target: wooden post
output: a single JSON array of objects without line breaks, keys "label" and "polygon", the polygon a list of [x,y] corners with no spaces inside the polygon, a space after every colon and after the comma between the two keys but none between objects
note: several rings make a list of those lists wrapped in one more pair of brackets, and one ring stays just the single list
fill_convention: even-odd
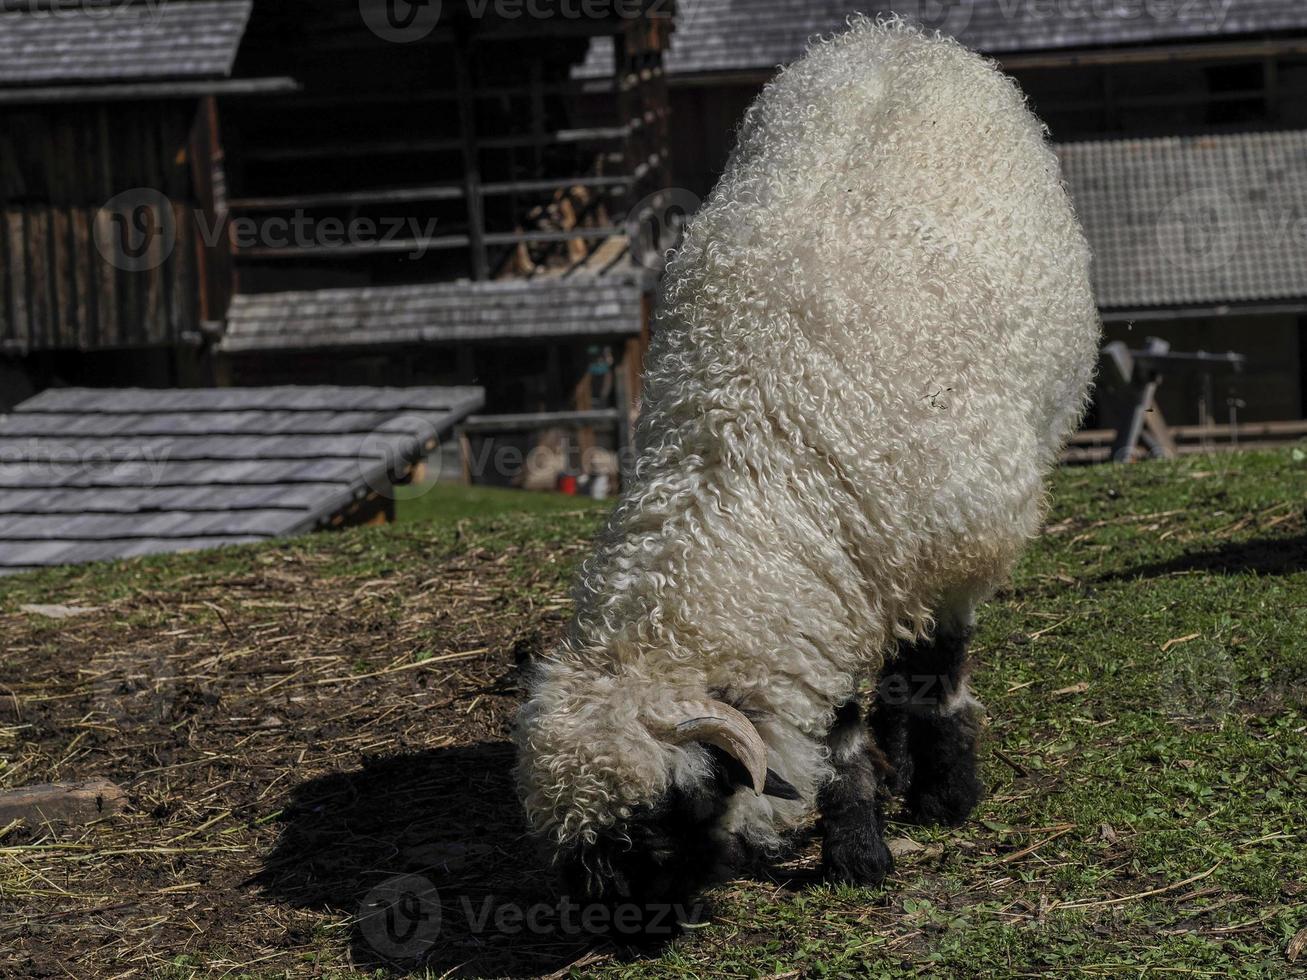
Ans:
[{"label": "wooden post", "polygon": [[191,179],[196,200],[209,230],[222,228],[223,232],[212,247],[206,246],[198,226],[195,231],[200,302],[199,316],[202,321],[219,322],[225,319],[234,289],[234,266],[227,230],[229,210],[224,159],[216,100],[213,96],[204,96],[200,101],[190,140]]},{"label": "wooden post", "polygon": [[472,486],[473,482],[471,441],[466,431],[460,427],[458,431],[458,438],[462,476],[464,485]]},{"label": "wooden post", "polygon": [[467,36],[454,40],[454,59],[464,172],[464,177],[471,255],[472,277],[477,280],[488,279],[489,267],[485,241],[484,204],[482,196],[477,143],[475,106],[467,52],[472,49],[472,41]]},{"label": "wooden post", "polygon": [[[593,408],[592,387],[588,352],[584,345],[581,348],[582,373],[574,388],[573,407],[576,411],[589,411]],[[577,429],[578,449],[582,463],[595,446],[595,436],[594,429],[588,426],[582,426]]]},{"label": "wooden post", "polygon": [[639,363],[639,338],[632,338],[622,343],[614,368],[615,400],[619,415],[617,426],[617,448],[622,482],[625,487],[633,475],[634,459],[634,419],[636,406],[634,392],[638,383]]},{"label": "wooden post", "polygon": [[[1124,342],[1116,341],[1105,346],[1102,353],[1115,368],[1125,394],[1116,427],[1116,436],[1112,449],[1112,460],[1119,462],[1130,462],[1147,426],[1162,454],[1169,457],[1175,455],[1176,449],[1165,423],[1155,406],[1155,392],[1161,381],[1160,372],[1137,364]],[[1169,349],[1168,342],[1150,337],[1146,351],[1155,354],[1165,354]]]}]

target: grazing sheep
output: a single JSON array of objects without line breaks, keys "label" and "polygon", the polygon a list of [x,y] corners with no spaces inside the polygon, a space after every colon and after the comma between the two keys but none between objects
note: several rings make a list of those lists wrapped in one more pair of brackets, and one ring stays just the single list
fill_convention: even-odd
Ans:
[{"label": "grazing sheep", "polygon": [[[594,899],[665,900],[692,890],[723,865],[774,852],[816,806],[824,818],[826,872],[834,879],[875,884],[891,868],[877,808],[888,787],[902,792],[921,820],[960,822],[980,797],[974,750],[979,707],[967,691],[964,657],[975,605],[1001,584],[1042,518],[1045,476],[1083,412],[1100,325],[1088,280],[1089,255],[1042,128],[1014,84],[978,55],[901,23],[859,20],[776,77],[748,111],[726,172],[668,266],[659,324],[649,356],[636,475],[579,578],[576,616],[561,647],[536,668],[519,722],[519,781],[528,817],[579,888]],[[870,744],[856,698],[859,681],[882,673]]]}]

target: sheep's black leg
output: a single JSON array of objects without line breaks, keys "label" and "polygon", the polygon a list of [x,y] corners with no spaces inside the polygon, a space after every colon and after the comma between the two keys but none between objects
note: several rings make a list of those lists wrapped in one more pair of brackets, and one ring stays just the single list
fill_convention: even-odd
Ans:
[{"label": "sheep's black leg", "polygon": [[893,868],[892,858],[883,840],[880,790],[884,768],[883,758],[868,738],[857,701],[851,700],[838,708],[835,723],[828,738],[835,778],[819,793],[818,805],[823,821],[823,871],[828,880],[859,885],[878,885]]},{"label": "sheep's black leg", "polygon": [[873,731],[892,768],[890,789],[903,795],[910,814],[919,822],[952,825],[964,822],[984,793],[977,770],[976,747],[981,709],[967,688],[966,650],[972,632],[970,626],[952,627],[944,622],[931,642],[900,646],[897,657],[886,664],[879,683],[872,720]]}]

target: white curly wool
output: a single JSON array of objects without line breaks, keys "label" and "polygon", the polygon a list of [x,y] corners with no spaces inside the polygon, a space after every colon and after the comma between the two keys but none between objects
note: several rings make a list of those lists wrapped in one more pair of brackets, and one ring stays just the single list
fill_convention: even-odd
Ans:
[{"label": "white curly wool", "polygon": [[559,847],[585,841],[702,764],[702,754],[657,737],[706,697],[725,699],[752,717],[769,746],[770,764],[806,797],[795,803],[738,793],[728,827],[765,846],[803,818],[828,770],[824,740],[834,710],[897,642],[929,633],[935,613],[961,615],[1002,582],[1042,518],[1044,477],[1083,410],[1097,350],[1099,322],[1088,279],[1089,255],[1042,128],[1011,81],[965,48],[901,24],[855,19],[845,35],[819,43],[769,85],[748,112],[726,172],[669,265],[638,429],[638,472],[580,578],[575,619],[562,646],[539,666],[519,722],[519,781],[529,819]]}]

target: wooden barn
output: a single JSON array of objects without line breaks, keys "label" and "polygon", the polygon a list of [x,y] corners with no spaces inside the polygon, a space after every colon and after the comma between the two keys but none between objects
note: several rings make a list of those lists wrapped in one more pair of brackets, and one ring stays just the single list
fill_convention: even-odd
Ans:
[{"label": "wooden barn", "polygon": [[[542,1],[523,9],[446,2],[404,23],[385,1],[176,0],[163,4],[143,2],[52,11],[40,2],[6,7],[0,18],[0,202],[4,215],[0,340],[7,404],[51,384],[480,384],[491,412],[522,416],[522,430],[564,422],[573,448],[597,443],[620,450],[638,399],[638,373],[666,229],[641,219],[668,186],[667,103],[661,60],[673,23],[665,0],[589,5]],[[573,79],[593,40],[602,37],[616,55],[603,78]]]},{"label": "wooden barn", "polygon": [[127,381],[146,384],[197,384],[206,324],[222,321],[232,285],[226,247],[206,244],[196,224],[213,219],[222,191],[216,95],[257,92],[284,83],[229,79],[253,0],[201,0],[195,3],[98,5],[80,11],[49,4],[5,4],[0,13],[0,351],[1,409],[55,380],[99,384]]},{"label": "wooden barn", "polygon": [[[1165,340],[1175,351],[1237,351],[1247,356],[1244,370],[1235,374],[1207,361],[1202,370],[1171,371],[1156,393],[1168,419],[1206,431],[1218,424],[1283,421],[1307,417],[1307,30],[1307,5],[1298,0],[1231,0],[1227,3],[1127,4],[1037,4],[982,0],[951,4],[858,4],[849,0],[697,0],[681,9],[665,61],[675,133],[672,180],[692,195],[706,196],[725,163],[741,113],[779,66],[800,56],[809,36],[838,32],[853,12],[910,14],[992,57],[1016,78],[1059,145],[1069,186],[1095,252],[1095,283],[1109,338],[1141,349],[1150,335]],[[578,77],[603,77],[611,70],[612,48],[597,38]]]}]

